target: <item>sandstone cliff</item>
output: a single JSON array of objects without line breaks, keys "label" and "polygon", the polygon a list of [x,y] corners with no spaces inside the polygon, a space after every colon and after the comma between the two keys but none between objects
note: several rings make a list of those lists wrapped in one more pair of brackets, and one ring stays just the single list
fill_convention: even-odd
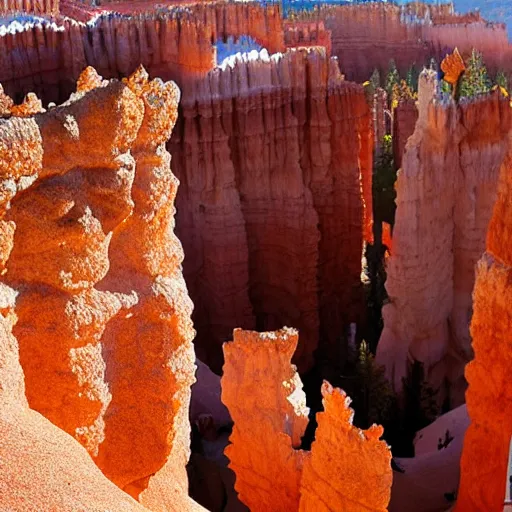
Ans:
[{"label": "sandstone cliff", "polygon": [[185,7],[171,6],[165,9],[155,9],[153,4],[143,2],[126,4],[115,3],[99,8],[88,7],[83,4],[69,1],[62,3],[62,13],[69,17],[35,23],[12,24],[4,28],[0,35],[0,81],[8,94],[19,99],[19,95],[34,92],[46,102],[60,102],[69,96],[80,73],[88,65],[95,67],[102,76],[113,78],[128,76],[142,63],[152,76],[175,80],[180,86],[186,78],[203,75],[216,66],[214,41],[232,36],[248,35],[272,53],[285,50],[282,22],[279,9],[274,6],[264,7],[254,2],[225,2],[199,3]]},{"label": "sandstone cliff", "polygon": [[474,359],[466,368],[466,375],[469,385],[466,395],[467,407],[471,423],[466,433],[461,461],[461,479],[456,512],[475,512],[483,510],[494,512],[503,510],[507,480],[509,449],[512,432],[510,396],[508,381],[511,354],[510,349],[510,331],[512,327],[512,294],[510,285],[512,276],[512,200],[512,189],[511,178],[512,160],[510,150],[501,168],[497,199],[488,231],[486,251],[477,264],[472,321],[471,325],[472,345],[475,355]]},{"label": "sandstone cliff", "polygon": [[[93,63],[104,77],[130,74],[141,61],[153,75],[177,80],[186,92],[182,105],[183,115],[171,148],[182,185],[178,199],[178,232],[186,248],[185,273],[196,308],[194,316],[198,332],[198,355],[218,373],[222,363],[221,346],[234,327],[273,329],[285,323],[300,328],[303,337],[296,358],[301,370],[309,369],[319,337],[325,341],[327,359],[338,361],[344,356],[336,350],[345,325],[357,319],[361,309],[360,266],[363,238],[371,240],[371,192],[372,142],[369,113],[361,87],[343,81],[338,66],[319,49],[261,58],[256,62],[234,61],[223,68],[214,68],[215,52],[211,41],[244,32],[271,50],[284,48],[283,31],[278,10],[250,4],[216,3],[128,17],[121,14],[102,15],[93,23],[64,22],[61,30],[48,23],[1,36],[5,51],[0,70],[7,91],[37,90],[47,100],[56,100],[69,91],[72,81],[87,64]],[[19,47],[19,52],[7,51]]]},{"label": "sandstone cliff", "polygon": [[17,342],[11,333],[13,299],[15,292],[4,285],[0,285],[0,455],[2,470],[0,481],[0,509],[15,512],[25,512],[29,510],[74,512],[81,510],[100,512],[108,509],[123,512],[142,512],[147,510],[109,481],[94,464],[86,450],[74,439],[29,407],[24,393],[23,372],[19,363]]},{"label": "sandstone cliff", "polygon": [[457,47],[464,53],[470,53],[473,47],[483,52],[485,61],[493,73],[499,68],[510,69],[510,57],[512,50],[508,42],[506,27],[502,24],[489,23],[477,16],[461,16],[454,14],[450,6],[438,6],[415,2],[402,6],[390,3],[376,2],[372,3],[334,6],[324,5],[318,10],[297,14],[303,23],[323,22],[327,30],[331,32],[331,39],[332,54],[339,58],[341,69],[348,79],[360,82],[367,80],[375,68],[386,74],[390,59],[394,59],[400,72],[404,76],[410,66],[414,64],[418,67],[429,63],[430,57],[435,57],[439,62],[447,52]]},{"label": "sandstone cliff", "polygon": [[299,449],[301,438],[306,428],[308,411],[300,379],[290,361],[298,340],[297,330],[286,328],[279,331],[263,333],[235,330],[234,341],[224,344],[226,362],[222,379],[222,399],[229,409],[235,424],[226,453],[237,476],[235,486],[241,499],[254,512],[270,510],[288,512],[298,510],[305,512],[350,510],[354,512],[373,511],[385,512],[389,501],[392,476],[390,451],[385,442],[379,440],[383,429],[375,425],[365,432],[352,426],[353,411],[347,407],[351,401],[341,390],[332,388],[326,381],[322,388],[325,412],[318,414],[319,427],[310,453]]},{"label": "sandstone cliff", "polygon": [[371,234],[371,183],[372,149],[371,115],[361,87],[342,81],[336,62],[316,48],[271,56],[265,51],[230,60],[226,65],[211,72],[203,79],[188,83],[181,105],[183,113],[171,141],[170,149],[174,157],[174,169],[182,184],[177,199],[179,236],[185,247],[184,271],[196,309],[194,318],[198,333],[196,344],[199,357],[219,372],[222,363],[220,347],[236,324],[247,328],[275,329],[284,323],[300,328],[301,340],[295,359],[301,371],[310,369],[319,337],[325,342],[323,353],[339,363],[339,338],[348,322],[356,320],[361,310],[360,275],[363,237]]},{"label": "sandstone cliff", "polygon": [[417,120],[418,120],[418,110],[415,101],[411,100],[400,102],[393,112],[393,157],[396,170],[400,169],[402,166],[402,160],[407,142],[414,132]]},{"label": "sandstone cliff", "polygon": [[462,402],[464,389],[463,367],[472,357],[469,333],[472,306],[471,295],[474,282],[474,266],[485,246],[485,236],[495,198],[499,170],[507,150],[507,135],[512,122],[509,101],[497,92],[456,106],[451,99],[431,101],[435,87],[435,72],[423,72],[420,82],[419,117],[413,136],[408,141],[397,181],[397,206],[393,238],[393,253],[388,262],[386,287],[391,302],[383,308],[384,328],[377,350],[377,361],[386,365],[388,375],[399,390],[406,372],[407,361],[413,359],[424,363],[429,382],[437,389],[444,385],[451,387],[452,405]]},{"label": "sandstone cliff", "polygon": [[2,16],[11,15],[19,15],[19,13],[28,13],[36,15],[44,15],[55,16],[59,14],[59,0],[6,0],[0,6],[0,12]]},{"label": "sandstone cliff", "polygon": [[174,82],[150,81],[142,67],[124,83],[103,81],[92,68],[85,70],[79,81],[77,92],[65,104],[38,115],[30,112],[36,102],[25,102],[24,118],[14,116],[0,124],[1,227],[2,301],[15,297],[7,306],[19,344],[28,404],[64,431],[75,437],[112,481],[153,510],[203,510],[188,498],[186,468],[189,452],[188,406],[194,374],[192,307],[181,272],[182,248],[174,233],[174,200],[178,182],[170,170],[170,155],[164,148],[176,120],[179,91]]}]

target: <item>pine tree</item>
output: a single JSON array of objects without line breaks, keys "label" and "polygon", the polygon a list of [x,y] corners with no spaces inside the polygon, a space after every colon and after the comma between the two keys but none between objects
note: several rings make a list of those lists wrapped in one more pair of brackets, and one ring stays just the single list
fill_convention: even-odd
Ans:
[{"label": "pine tree", "polygon": [[364,421],[366,429],[374,423],[384,423],[389,419],[391,410],[394,404],[395,396],[388,381],[385,376],[385,371],[383,366],[378,365],[366,342],[362,341],[359,348],[358,358],[356,368],[356,373],[359,383],[359,392],[354,399],[354,404],[357,411],[366,421]]},{"label": "pine tree", "polygon": [[491,85],[483,59],[482,54],[473,48],[471,56],[468,60],[465,71],[460,83],[460,96],[470,98],[483,93],[489,92]]},{"label": "pine tree", "polygon": [[495,80],[496,85],[503,88],[503,89],[508,90],[508,80],[504,72],[500,70],[496,75]]},{"label": "pine tree", "polygon": [[391,101],[393,90],[394,85],[400,83],[400,78],[394,59],[390,59],[389,68],[388,73],[386,79],[385,88],[389,101]]},{"label": "pine tree", "polygon": [[379,72],[377,68],[375,68],[371,76],[370,81],[374,89],[376,89],[380,87],[381,85],[380,73]]},{"label": "pine tree", "polygon": [[418,87],[419,74],[414,64],[409,69],[407,73],[406,82],[407,85],[411,91],[417,91]]}]

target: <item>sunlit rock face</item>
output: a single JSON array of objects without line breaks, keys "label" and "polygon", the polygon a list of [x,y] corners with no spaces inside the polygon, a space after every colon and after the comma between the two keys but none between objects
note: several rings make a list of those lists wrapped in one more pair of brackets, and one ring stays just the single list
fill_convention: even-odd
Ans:
[{"label": "sunlit rock face", "polygon": [[350,400],[342,390],[333,388],[325,381],[322,387],[324,412],[317,414],[318,426],[311,451],[300,450],[300,443],[306,427],[308,414],[302,384],[291,359],[298,342],[298,333],[295,329],[284,328],[278,331],[261,333],[237,329],[234,333],[234,341],[224,344],[225,362],[222,382],[222,399],[229,409],[234,425],[229,445],[225,452],[237,477],[235,487],[242,501],[254,512],[273,510],[282,512],[299,511],[303,512],[348,510],[356,512],[385,512],[389,501],[392,478],[390,449],[380,438],[383,432],[382,427],[375,425],[364,432],[352,425],[353,411],[349,408]]},{"label": "sunlit rock face", "polygon": [[50,101],[60,103],[74,90],[76,80],[86,66],[93,66],[99,73],[108,78],[127,77],[142,63],[151,76],[174,81],[183,89],[185,80],[205,74],[217,66],[214,42],[248,37],[272,53],[285,51],[281,13],[278,6],[264,6],[256,2],[201,2],[184,6],[174,5],[155,9],[155,4],[143,1],[130,3],[108,2],[96,7],[81,2],[67,1],[62,4],[62,17],[40,19],[28,14],[0,21],[0,82],[12,97],[34,91],[45,103]]},{"label": "sunlit rock face", "polygon": [[512,434],[510,385],[508,381],[511,357],[510,342],[510,330],[512,326],[512,173],[511,149],[501,167],[497,198],[487,236],[486,251],[477,264],[471,330],[474,359],[466,368],[466,375],[469,385],[466,395],[467,407],[471,422],[466,434],[461,462],[461,480],[456,512],[473,512],[484,510],[495,512],[503,510],[507,480],[509,448]]},{"label": "sunlit rock face", "polygon": [[463,402],[465,389],[464,366],[472,357],[469,330],[472,308],[472,293],[474,281],[474,266],[485,247],[485,238],[495,199],[499,172],[507,150],[511,116],[509,101],[498,92],[477,98],[473,101],[456,104],[450,99],[432,101],[435,87],[435,75],[425,71],[420,80],[419,117],[413,134],[407,143],[396,185],[397,195],[396,219],[393,234],[393,252],[388,262],[386,288],[391,301],[383,308],[384,328],[377,350],[377,360],[386,366],[388,375],[398,390],[402,388],[402,379],[406,374],[408,361],[417,360],[424,364],[427,379],[435,389],[441,389],[440,396],[450,395],[452,406]]},{"label": "sunlit rock face", "polygon": [[[108,478],[152,510],[202,510],[188,498],[186,468],[189,452],[188,406],[194,373],[192,306],[181,271],[182,246],[174,234],[174,201],[178,182],[170,170],[170,155],[164,148],[176,121],[179,91],[174,82],[150,81],[143,67],[122,82],[105,81],[90,67],[81,75],[75,94],[63,105],[37,114],[41,104],[31,96],[20,106],[9,106],[3,101],[9,117],[0,123],[0,268],[2,276],[0,310],[18,340],[28,405],[65,432],[53,433],[44,425],[47,436],[66,439],[66,432],[80,442]],[[61,452],[54,455],[67,475],[71,470],[69,463],[62,461],[68,447],[83,461],[87,454],[69,438]],[[116,510],[141,509],[124,493],[112,490],[112,506]],[[100,483],[99,507],[110,486],[84,462],[78,469]],[[34,440],[40,450],[48,450],[46,435]],[[39,416],[24,404],[24,413],[30,421]],[[90,488],[78,486],[75,492],[79,493],[90,494]],[[7,333],[7,341],[12,345],[15,339]]]},{"label": "sunlit rock face", "polygon": [[271,55],[265,50],[232,56],[203,79],[192,81],[185,90],[181,105],[182,114],[170,143],[174,169],[181,183],[177,201],[177,232],[185,248],[184,274],[195,306],[196,346],[198,357],[219,373],[222,365],[221,344],[229,338],[234,327],[276,329],[285,324],[298,328],[302,334],[294,360],[301,371],[307,371],[313,365],[313,353],[322,339],[321,356],[333,362],[341,362],[340,340],[348,323],[360,318],[362,305],[360,273],[363,239],[371,237],[371,174],[373,141],[370,112],[362,87],[343,80],[336,62],[318,48]]},{"label": "sunlit rock face", "polygon": [[19,362],[18,345],[11,332],[14,315],[13,291],[4,285],[0,285],[0,455],[2,462],[2,477],[0,481],[0,509],[18,512],[29,510],[57,510],[65,512],[84,510],[96,511],[113,510],[124,512],[142,512],[147,510],[106,478],[91,459],[84,447],[37,412],[29,408],[24,392],[23,372]]}]

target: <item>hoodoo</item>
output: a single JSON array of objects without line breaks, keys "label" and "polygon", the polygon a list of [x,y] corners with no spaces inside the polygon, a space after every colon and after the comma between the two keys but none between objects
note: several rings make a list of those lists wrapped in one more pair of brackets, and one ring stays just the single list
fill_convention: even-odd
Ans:
[{"label": "hoodoo", "polygon": [[188,405],[194,374],[192,307],[181,272],[182,247],[173,233],[174,198],[178,182],[169,169],[170,156],[164,148],[176,120],[179,91],[174,82],[149,81],[143,67],[124,82],[105,82],[91,69],[86,70],[79,80],[77,91],[66,104],[22,119],[14,116],[0,124],[0,161],[2,232],[2,295],[7,302],[9,318],[19,343],[28,404],[51,420],[58,427],[78,440],[112,481],[150,507],[159,510],[201,510],[188,497],[185,467],[189,452]]},{"label": "hoodoo", "polygon": [[390,300],[383,310],[384,328],[377,350],[377,360],[386,366],[388,375],[399,390],[406,375],[408,360],[423,362],[428,379],[436,390],[446,384],[453,404],[462,403],[465,389],[463,374],[465,365],[472,357],[469,329],[472,307],[471,297],[474,281],[474,266],[485,247],[485,238],[495,199],[499,172],[507,151],[512,118],[509,100],[498,91],[460,104],[434,97],[437,86],[435,72],[425,71],[419,79],[419,116],[413,135],[408,139],[397,181],[397,207],[393,238],[393,252],[388,262],[386,287]]},{"label": "hoodoo", "polygon": [[222,397],[229,409],[235,425],[226,453],[237,476],[236,487],[242,500],[254,512],[270,510],[286,512],[298,510],[302,512],[350,510],[356,512],[385,512],[390,499],[392,478],[390,449],[380,438],[383,432],[382,428],[376,425],[365,431],[352,426],[353,412],[349,407],[350,400],[345,393],[324,381],[322,392],[325,412],[318,414],[318,430],[310,452],[300,449],[300,440],[306,428],[308,411],[300,379],[290,361],[299,339],[296,330],[285,328],[279,331],[262,333],[235,330],[233,342],[224,344],[225,360]]},{"label": "hoodoo", "polygon": [[466,433],[461,461],[461,480],[456,512],[475,512],[483,510],[494,512],[502,511],[506,488],[509,483],[507,479],[510,441],[512,434],[510,391],[507,378],[509,372],[511,355],[510,346],[510,334],[512,326],[512,167],[511,138],[508,154],[501,167],[497,198],[487,236],[486,251],[477,264],[471,331],[474,359],[466,368],[466,375],[469,385],[466,395],[467,407],[471,423]]}]

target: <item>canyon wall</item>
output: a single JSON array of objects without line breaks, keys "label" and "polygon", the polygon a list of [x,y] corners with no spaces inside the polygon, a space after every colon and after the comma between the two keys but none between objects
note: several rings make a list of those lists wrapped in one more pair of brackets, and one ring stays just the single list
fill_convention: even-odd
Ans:
[{"label": "canyon wall", "polygon": [[501,168],[498,194],[487,236],[486,251],[477,264],[471,330],[474,359],[466,366],[466,375],[469,385],[466,395],[467,407],[471,422],[466,433],[461,461],[461,480],[456,508],[456,512],[475,512],[483,510],[494,512],[503,510],[506,488],[509,484],[507,476],[510,441],[512,434],[510,388],[508,382],[511,358],[510,345],[510,333],[512,326],[512,293],[511,289],[512,275],[512,185],[511,181],[512,157],[510,150]]},{"label": "canyon wall", "polygon": [[285,47],[279,9],[248,4],[217,3],[209,5],[199,4],[186,9],[170,8],[166,14],[142,14],[131,17],[112,13],[87,24],[65,21],[62,30],[45,23],[0,37],[5,50],[0,67],[0,78],[7,92],[35,90],[46,100],[57,100],[72,87],[73,80],[86,65],[93,63],[104,77],[130,74],[141,61],[152,75],[176,80],[186,92],[182,103],[183,115],[170,148],[175,158],[178,175],[183,184],[178,197],[178,230],[186,249],[185,272],[194,303],[198,353],[217,373],[222,365],[221,343],[227,340],[234,327],[274,329],[286,323],[299,328],[303,336],[295,358],[302,372],[310,368],[319,338],[325,343],[324,358],[338,363],[345,355],[338,350],[345,325],[358,320],[362,307],[360,277],[363,236],[372,239],[371,198],[372,140],[370,114],[361,88],[343,81],[335,61],[330,61],[322,47],[261,60],[257,63],[238,63],[215,69],[215,49],[211,43],[228,35],[247,34],[274,52]]},{"label": "canyon wall", "polygon": [[354,5],[321,6],[319,10],[295,14],[302,23],[317,23],[322,20],[327,30],[331,32],[332,54],[338,57],[341,69],[348,79],[360,82],[368,80],[374,69],[379,69],[383,77],[387,73],[389,61],[394,58],[401,75],[405,76],[410,66],[414,64],[418,70],[434,57],[439,63],[445,55],[456,47],[465,54],[469,54],[474,46],[482,52],[486,63],[492,73],[499,69],[510,71],[510,58],[512,50],[508,43],[506,27],[499,23],[489,23],[474,15],[458,15],[453,12],[452,6],[436,6],[419,3],[413,3],[403,6],[380,2]]},{"label": "canyon wall", "polygon": [[283,52],[287,47],[322,46],[339,59],[341,72],[349,79],[360,82],[367,80],[376,67],[384,77],[390,60],[394,58],[403,77],[413,63],[418,68],[434,57],[439,61],[456,46],[465,54],[475,47],[481,50],[491,73],[500,68],[510,72],[509,63],[512,51],[508,44],[506,30],[501,24],[490,24],[480,19],[457,16],[420,3],[408,14],[407,8],[383,3],[336,6],[324,6],[317,12],[294,14],[293,21],[281,19],[280,7],[252,2],[225,2],[197,3],[183,7],[144,1],[136,2],[110,2],[99,7],[68,0],[60,2],[61,17],[37,23],[31,22],[4,27],[0,40],[0,80],[7,92],[18,100],[32,90],[45,102],[59,102],[68,97],[80,72],[88,65],[94,66],[105,77],[127,76],[142,63],[151,75],[174,80],[181,86],[186,78],[204,74],[213,69],[216,62],[213,41],[229,37],[250,36],[270,53]]},{"label": "canyon wall", "polygon": [[0,4],[0,13],[2,16],[9,15],[16,15],[20,13],[24,13],[38,15],[44,15],[55,16],[59,14],[59,0],[6,0]]},{"label": "canyon wall", "polygon": [[69,96],[80,73],[87,65],[94,66],[104,77],[115,78],[129,75],[142,63],[150,74],[166,80],[173,79],[181,86],[188,77],[202,76],[216,66],[214,40],[231,36],[249,35],[271,52],[284,51],[285,47],[280,10],[276,7],[265,7],[251,2],[195,4],[187,8],[173,7],[156,12],[153,5],[141,3],[145,8],[134,14],[127,4],[124,11],[118,3],[115,11],[105,13],[105,9],[90,8],[74,2],[63,2],[62,7],[63,14],[72,17],[49,22],[17,24],[7,28],[0,38],[0,80],[7,93],[19,100],[25,93],[34,92],[45,102],[60,102]]},{"label": "canyon wall", "polygon": [[386,75],[390,59],[394,59],[400,72],[405,75],[409,66],[415,63],[420,66],[427,62],[429,57],[429,48],[427,43],[421,39],[421,29],[419,25],[402,22],[401,8],[396,5],[380,3],[368,3],[370,4],[321,7],[320,18],[324,20],[326,28],[331,31],[332,54],[338,57],[340,64],[340,68],[349,80],[361,82],[368,80],[375,68],[380,70],[382,76]]},{"label": "canyon wall", "polygon": [[390,301],[383,309],[384,328],[377,350],[377,361],[386,366],[387,374],[399,390],[410,360],[423,362],[428,380],[433,387],[440,390],[439,399],[449,393],[453,406],[462,402],[465,385],[463,369],[472,356],[469,329],[472,307],[471,295],[474,282],[474,266],[485,247],[485,237],[495,198],[499,170],[507,150],[507,136],[512,122],[509,101],[497,91],[469,102],[456,104],[449,98],[433,100],[437,85],[435,72],[424,71],[420,80],[419,117],[413,135],[409,138],[396,184],[397,206],[393,236],[393,252],[388,261],[386,287]]},{"label": "canyon wall", "polygon": [[340,363],[340,349],[344,326],[360,318],[362,300],[360,279],[363,236],[371,236],[371,178],[373,142],[370,111],[366,103],[362,87],[343,81],[336,63],[316,48],[271,56],[264,50],[249,57],[235,58],[185,89],[181,105],[183,113],[171,141],[170,149],[174,157],[173,167],[182,185],[177,201],[179,236],[185,247],[184,271],[196,309],[194,319],[197,330],[196,346],[198,353],[216,371],[220,371],[222,360],[220,348],[236,324],[245,328],[274,329],[285,323],[300,329],[302,339],[294,359],[301,371],[307,371],[313,365],[313,353],[321,339],[321,356]]},{"label": "canyon wall", "polygon": [[349,408],[350,400],[342,390],[332,388],[326,381],[322,387],[324,412],[318,414],[318,429],[310,452],[298,449],[306,427],[308,411],[300,379],[291,363],[292,354],[297,346],[298,334],[294,329],[284,328],[279,331],[260,333],[235,329],[234,340],[224,345],[225,363],[222,381],[222,399],[229,409],[235,424],[226,453],[237,476],[235,486],[241,499],[253,512],[273,510],[286,512],[295,511],[308,512],[349,510],[353,512],[385,512],[389,502],[392,482],[391,453],[385,442],[379,440],[384,430],[375,425],[364,432],[352,425],[353,411]]},{"label": "canyon wall", "polygon": [[401,168],[403,156],[407,142],[410,137],[414,132],[417,120],[418,120],[418,109],[414,100],[400,101],[397,107],[393,111],[393,153],[395,169],[397,170]]},{"label": "canyon wall", "polygon": [[326,30],[324,22],[322,21],[303,22],[294,20],[290,21],[284,20],[283,24],[284,36],[284,41],[287,48],[317,46],[325,47],[327,55],[331,56],[331,34],[329,30]]},{"label": "canyon wall", "polygon": [[2,296],[13,313],[9,316],[19,347],[28,404],[81,443],[108,478],[149,508],[168,511],[203,510],[189,499],[185,467],[189,454],[188,406],[194,374],[192,307],[181,271],[182,248],[174,233],[174,201],[178,183],[170,169],[170,154],[164,149],[177,117],[179,90],[173,82],[150,81],[143,67],[123,82],[106,82],[90,67],[81,75],[75,94],[63,105],[38,114],[30,111],[38,102],[26,101],[25,110],[12,106],[11,113],[22,113],[0,123],[1,232]]}]

